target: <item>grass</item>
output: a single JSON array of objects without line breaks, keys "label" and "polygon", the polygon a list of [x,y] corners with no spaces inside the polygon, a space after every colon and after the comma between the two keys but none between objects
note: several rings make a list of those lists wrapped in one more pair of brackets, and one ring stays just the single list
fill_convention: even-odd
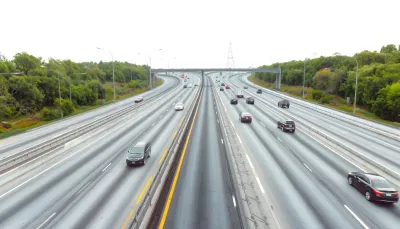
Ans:
[{"label": "grass", "polygon": [[[311,95],[312,88],[306,86],[305,91],[305,100],[313,102],[318,103],[323,106],[342,111],[349,114],[353,114],[353,104],[346,104],[346,100],[340,96],[334,95],[331,102],[327,104],[323,104],[318,100],[314,100]],[[373,113],[369,111],[366,107],[358,106],[356,112],[356,116],[360,117],[389,125],[397,127],[400,127],[400,124],[390,121],[382,119]],[[281,92],[298,98],[302,98],[302,86],[281,85]],[[254,74],[248,78],[251,82],[263,87],[276,90],[274,87],[274,83],[267,82],[254,77]]]},{"label": "grass", "polygon": [[[3,121],[5,121],[11,124],[11,128],[5,128],[0,124],[0,139],[3,139],[19,133],[47,124],[57,121],[58,119],[47,121],[40,120],[40,112],[38,112],[33,114],[16,117],[11,118]],[[123,89],[122,94],[117,95],[117,100],[122,100],[131,97],[149,90],[148,88],[136,89],[132,89],[128,88],[126,83],[116,83],[116,89]],[[109,93],[111,94],[106,94],[106,102],[103,104],[102,100],[98,100],[95,105],[85,106],[79,106],[75,108],[75,112],[69,116],[77,115],[100,107],[105,105],[109,103],[113,100],[113,93]],[[163,84],[164,80],[160,78],[156,78],[155,87],[157,87]],[[113,86],[112,82],[106,82],[104,85],[105,88],[112,88]],[[55,109],[54,107],[49,109]]]}]

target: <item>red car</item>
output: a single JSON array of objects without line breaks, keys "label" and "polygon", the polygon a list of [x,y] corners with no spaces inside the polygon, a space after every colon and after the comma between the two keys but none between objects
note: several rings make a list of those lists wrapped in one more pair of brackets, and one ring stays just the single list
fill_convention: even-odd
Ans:
[{"label": "red car", "polygon": [[251,123],[252,122],[252,118],[251,114],[250,114],[246,112],[241,112],[239,116],[239,118],[242,123],[245,122]]},{"label": "red car", "polygon": [[145,99],[142,97],[138,97],[134,100],[136,104],[137,103],[144,101],[143,100]]},{"label": "red car", "polygon": [[226,89],[230,89],[230,86],[228,85],[226,85]]}]

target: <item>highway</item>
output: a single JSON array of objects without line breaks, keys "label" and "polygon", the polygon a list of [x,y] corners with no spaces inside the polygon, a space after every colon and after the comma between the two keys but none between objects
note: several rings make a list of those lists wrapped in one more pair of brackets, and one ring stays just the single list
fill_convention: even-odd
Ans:
[{"label": "highway", "polygon": [[[332,152],[307,134],[298,130],[295,134],[281,132],[276,126],[276,121],[280,118],[272,111],[279,109],[277,105],[273,108],[264,105],[257,99],[262,98],[272,103],[277,104],[277,99],[265,93],[261,95],[255,93],[255,89],[251,87],[246,90],[254,92],[255,105],[246,104],[244,99],[239,99],[239,105],[229,105],[230,98],[235,96],[235,90],[242,90],[244,85],[235,76],[225,82],[234,87],[230,90],[220,91],[221,97],[240,136],[261,181],[261,185],[266,190],[265,195],[269,195],[280,223],[286,228],[397,228],[400,223],[400,211],[399,204],[389,205],[371,203],[365,200],[364,196],[352,187],[347,184],[346,176],[349,171],[361,171],[356,166]],[[254,118],[251,124],[239,123],[239,111],[248,111]],[[296,116],[309,117],[318,116],[310,111],[306,114],[296,112],[296,105],[291,104],[289,111]],[[320,119],[318,123],[325,129],[330,129],[333,125],[326,121],[319,114]],[[352,137],[341,138],[345,141],[352,142]],[[341,127],[346,125],[336,121]],[[399,156],[393,151],[389,151],[394,155]],[[249,93],[244,90],[247,98]],[[319,119],[314,117],[313,121]]]},{"label": "highway", "polygon": [[225,149],[221,135],[221,131],[217,119],[216,110],[212,90],[212,82],[205,76],[204,88],[195,122],[185,154],[175,189],[170,206],[166,206],[169,210],[162,228],[175,229],[180,229],[227,228],[232,229],[239,228],[238,215],[232,197],[232,186],[227,169],[227,161]]},{"label": "highway", "polygon": [[[70,148],[70,156],[43,166],[42,171],[33,171],[10,185],[2,186],[0,190],[0,228],[12,229],[27,228],[125,228],[130,212],[134,212],[141,201],[143,195],[161,163],[165,155],[163,155],[170,143],[183,118],[184,111],[174,111],[174,103],[183,102],[188,106],[194,98],[195,91],[199,90],[199,87],[183,89],[181,85],[173,90],[173,94],[158,99],[156,103],[145,107],[139,112],[134,112],[126,118],[118,119],[111,123],[106,131]],[[127,167],[125,160],[127,148],[139,141],[144,141],[152,142],[151,157],[144,167]],[[178,82],[165,77],[166,83],[165,87],[170,87]],[[201,80],[193,75],[188,82],[197,83]],[[62,121],[53,125],[64,125]],[[128,105],[128,101],[123,101],[123,105]],[[158,93],[156,89],[151,93]],[[53,124],[45,128],[52,128]]]}]

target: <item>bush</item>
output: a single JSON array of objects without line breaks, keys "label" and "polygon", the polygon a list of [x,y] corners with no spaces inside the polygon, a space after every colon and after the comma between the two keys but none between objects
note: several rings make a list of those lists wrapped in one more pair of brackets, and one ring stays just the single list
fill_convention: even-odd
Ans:
[{"label": "bush", "polygon": [[322,104],[326,104],[331,103],[334,97],[332,95],[326,94],[322,96],[320,100],[320,101]]},{"label": "bush", "polygon": [[48,121],[56,119],[60,117],[59,111],[53,110],[48,109],[47,107],[43,107],[41,111],[41,116],[43,120]]},{"label": "bush", "polygon": [[[64,116],[66,116],[74,112],[74,106],[72,102],[70,100],[66,99],[62,99],[61,106],[62,111]],[[54,100],[54,105],[59,108],[60,106],[60,102],[59,98],[58,98]]]},{"label": "bush", "polygon": [[323,91],[317,90],[312,90],[311,95],[312,93],[312,98],[315,100],[319,100],[323,97],[324,93]]}]

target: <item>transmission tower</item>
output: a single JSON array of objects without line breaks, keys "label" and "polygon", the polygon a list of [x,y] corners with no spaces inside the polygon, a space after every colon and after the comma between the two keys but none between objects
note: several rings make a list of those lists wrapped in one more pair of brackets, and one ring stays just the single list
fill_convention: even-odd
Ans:
[{"label": "transmission tower", "polygon": [[229,46],[229,48],[226,67],[229,68],[234,68],[235,66],[233,55],[232,49],[232,45],[230,41]]}]

